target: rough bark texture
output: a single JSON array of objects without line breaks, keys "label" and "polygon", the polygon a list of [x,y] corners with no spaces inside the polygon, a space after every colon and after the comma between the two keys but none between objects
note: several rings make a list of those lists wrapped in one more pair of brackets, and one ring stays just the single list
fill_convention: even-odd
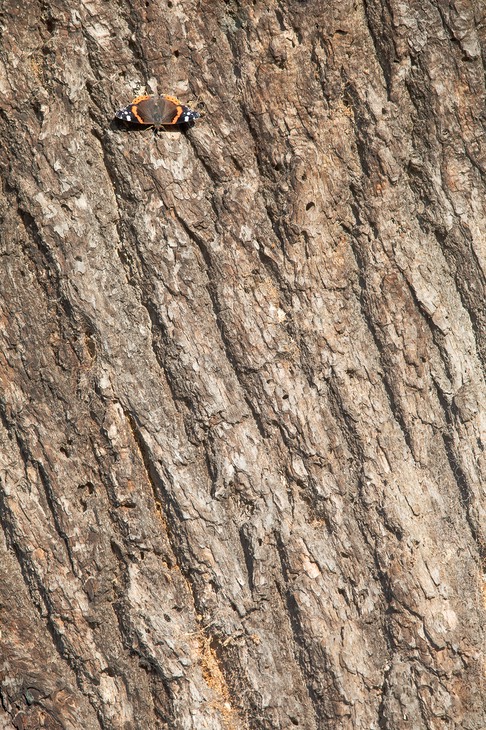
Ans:
[{"label": "rough bark texture", "polygon": [[[480,675],[484,644],[480,562],[484,552],[485,318],[485,3],[465,0],[230,1],[3,0],[1,7],[0,103],[1,227],[0,505],[1,729],[247,729],[480,730],[486,726]],[[205,101],[207,116],[187,132],[126,131],[113,122],[114,111],[145,89]]]}]

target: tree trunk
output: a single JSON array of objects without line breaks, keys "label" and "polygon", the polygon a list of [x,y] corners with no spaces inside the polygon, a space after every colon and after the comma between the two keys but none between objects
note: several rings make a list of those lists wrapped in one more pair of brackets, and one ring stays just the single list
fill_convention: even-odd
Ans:
[{"label": "tree trunk", "polygon": [[[481,686],[484,611],[479,576],[484,549],[485,323],[485,4],[465,0],[249,1],[2,0],[0,69],[1,261],[0,471],[1,581],[0,727],[6,729],[159,730],[484,729],[486,722]],[[207,114],[190,129],[126,129],[113,115],[141,91],[203,100]]]}]

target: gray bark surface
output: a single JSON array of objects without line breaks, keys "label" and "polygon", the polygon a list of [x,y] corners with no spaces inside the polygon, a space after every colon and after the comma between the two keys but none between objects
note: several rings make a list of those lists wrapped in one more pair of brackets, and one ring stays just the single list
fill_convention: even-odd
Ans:
[{"label": "gray bark surface", "polygon": [[[484,730],[484,567],[486,170],[485,105],[485,5],[469,1],[231,1],[3,0],[0,10],[0,522],[0,729],[204,730]],[[204,102],[207,115],[189,130],[128,130],[113,121],[115,111],[146,90]]]}]

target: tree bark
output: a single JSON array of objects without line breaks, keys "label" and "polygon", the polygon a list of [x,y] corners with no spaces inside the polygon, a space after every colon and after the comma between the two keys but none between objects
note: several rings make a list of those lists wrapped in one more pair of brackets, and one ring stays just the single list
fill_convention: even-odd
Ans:
[{"label": "tree bark", "polygon": [[[0,728],[19,729],[344,730],[480,730],[486,726],[482,680],[485,620],[480,568],[484,559],[485,315],[485,5],[461,0],[270,1],[62,0],[2,0],[0,75],[1,255],[0,346],[0,553]],[[203,100],[207,115],[189,130],[128,130],[113,120],[115,111],[145,90]]]}]

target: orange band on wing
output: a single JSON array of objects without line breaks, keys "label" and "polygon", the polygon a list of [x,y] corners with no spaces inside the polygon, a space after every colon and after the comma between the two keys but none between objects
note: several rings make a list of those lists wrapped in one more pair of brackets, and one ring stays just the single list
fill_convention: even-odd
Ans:
[{"label": "orange band on wing", "polygon": [[[137,105],[132,104],[130,107],[130,110],[134,117],[137,119],[140,124],[146,124],[146,122],[138,115],[137,110]],[[143,97],[146,98],[148,97]]]},{"label": "orange band on wing", "polygon": [[142,101],[149,99],[153,96],[151,95],[144,94],[146,95],[141,95],[132,100],[131,105],[135,105],[141,102]]},{"label": "orange band on wing", "polygon": [[177,124],[183,112],[183,108],[180,104],[178,105],[177,106],[177,111],[176,115],[172,120],[170,123],[173,124]]},{"label": "orange band on wing", "polygon": [[163,98],[173,103],[177,106],[181,106],[181,103],[176,97],[168,95],[163,95]]}]

